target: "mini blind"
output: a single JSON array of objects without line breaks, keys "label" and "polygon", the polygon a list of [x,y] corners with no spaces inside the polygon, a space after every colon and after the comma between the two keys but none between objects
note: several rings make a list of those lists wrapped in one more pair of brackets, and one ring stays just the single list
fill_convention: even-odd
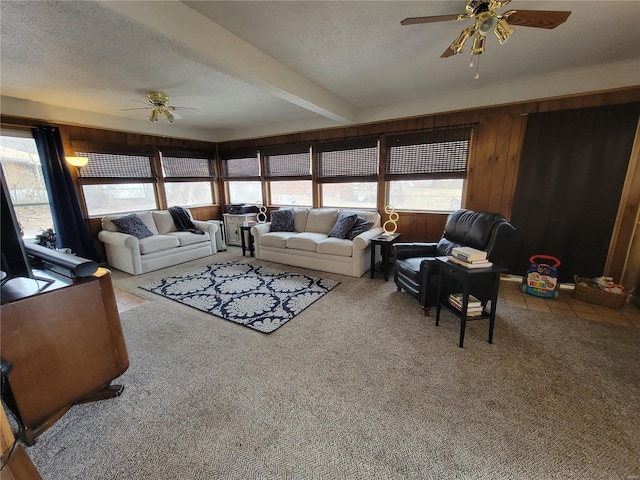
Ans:
[{"label": "mini blind", "polygon": [[291,144],[274,147],[265,147],[261,152],[264,157],[264,175],[266,179],[283,178],[294,179],[311,179],[311,157],[309,144]]},{"label": "mini blind", "polygon": [[400,134],[391,134],[386,137],[387,154],[386,163],[386,178],[390,180],[404,179],[435,178],[466,178],[470,142],[472,131],[472,126],[464,126],[455,128]]},{"label": "mini blind", "polygon": [[213,159],[213,155],[206,152],[185,151],[171,150],[163,150],[161,153],[161,160],[164,176],[167,178],[203,178],[215,180],[216,176]]},{"label": "mini blind", "polygon": [[332,183],[362,181],[377,181],[378,174],[379,156],[378,137],[359,137],[318,143],[313,147],[317,152],[317,183]]},{"label": "mini blind", "polygon": [[222,161],[222,177],[226,180],[256,180],[260,178],[260,168],[259,164],[258,153],[256,149],[246,149],[244,150],[232,150],[220,152],[220,157]]}]

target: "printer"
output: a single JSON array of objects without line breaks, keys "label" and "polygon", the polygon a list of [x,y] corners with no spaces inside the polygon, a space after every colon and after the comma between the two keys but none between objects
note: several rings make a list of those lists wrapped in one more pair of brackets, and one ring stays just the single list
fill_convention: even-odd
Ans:
[{"label": "printer", "polygon": [[254,205],[240,204],[229,204],[228,207],[228,213],[233,214],[242,214],[253,213],[255,212]]}]

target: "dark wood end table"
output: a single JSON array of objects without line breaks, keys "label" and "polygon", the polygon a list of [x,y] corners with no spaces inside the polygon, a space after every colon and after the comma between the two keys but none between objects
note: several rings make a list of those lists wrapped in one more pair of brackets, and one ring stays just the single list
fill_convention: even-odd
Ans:
[{"label": "dark wood end table", "polygon": [[[495,265],[489,268],[483,268],[471,269],[450,261],[445,257],[436,257],[439,263],[438,300],[435,325],[439,325],[440,312],[442,304],[461,321],[459,343],[459,347],[463,349],[466,321],[489,318],[489,328],[488,343],[492,344],[495,321],[496,308],[500,277],[500,273],[507,272],[506,268]],[[443,298],[442,291],[443,280],[445,276],[451,277],[462,285],[463,305],[460,311],[448,302],[448,298]],[[482,302],[483,310],[481,315],[470,317],[467,314],[469,295],[475,295]],[[491,298],[481,298],[474,293],[474,285],[478,282],[492,282]],[[484,311],[487,301],[491,301],[491,308],[489,313]]]},{"label": "dark wood end table", "polygon": [[401,235],[400,233],[387,234],[381,234],[371,239],[371,259],[370,278],[373,279],[375,274],[376,266],[375,258],[376,246],[379,246],[381,250],[381,260],[380,267],[384,273],[385,281],[388,281],[388,275],[392,265],[389,259],[390,259],[391,248],[392,244],[398,240]]},{"label": "dark wood end table", "polygon": [[[254,257],[254,240],[250,230],[251,226],[242,225],[240,228],[240,232],[242,252],[242,256],[244,257],[247,250],[249,251],[251,257]],[[245,241],[245,234],[246,232],[247,241]]]}]

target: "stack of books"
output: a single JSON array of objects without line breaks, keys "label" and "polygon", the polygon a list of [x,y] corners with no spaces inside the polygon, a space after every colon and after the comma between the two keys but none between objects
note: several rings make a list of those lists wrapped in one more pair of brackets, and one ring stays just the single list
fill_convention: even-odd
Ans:
[{"label": "stack of books", "polygon": [[[481,301],[472,295],[469,295],[468,301],[467,312],[467,316],[471,317],[478,316],[482,315],[483,311],[483,307]],[[459,311],[462,311],[463,299],[463,293],[455,293],[448,296],[449,303]]]},{"label": "stack of books", "polygon": [[461,265],[467,268],[490,268],[493,264],[487,258],[487,252],[468,247],[456,247],[452,249],[452,255],[448,256],[448,260]]}]

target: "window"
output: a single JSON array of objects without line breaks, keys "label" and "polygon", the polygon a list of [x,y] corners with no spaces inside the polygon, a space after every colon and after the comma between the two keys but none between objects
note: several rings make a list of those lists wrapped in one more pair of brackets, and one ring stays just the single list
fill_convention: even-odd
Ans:
[{"label": "window", "polygon": [[136,151],[120,151],[114,146],[105,146],[99,147],[80,144],[74,144],[75,155],[89,157],[89,163],[79,170],[79,176],[89,216],[99,216],[107,214],[156,209],[157,205],[155,190],[156,183],[152,168],[153,151],[143,149]]},{"label": "window", "polygon": [[431,211],[453,211],[461,208],[462,192],[466,175],[472,126],[464,126],[455,128],[404,134],[387,135],[386,179],[389,183],[389,194],[388,203],[398,210]]},{"label": "window", "polygon": [[189,206],[214,204],[212,186],[216,179],[215,170],[212,155],[205,152],[162,150],[161,155],[161,161],[163,173],[166,198],[168,206]]},{"label": "window", "polygon": [[54,227],[46,186],[44,181],[40,159],[34,139],[29,132],[3,130],[0,140],[0,157],[8,189],[17,219],[22,229],[23,238],[33,238],[44,230]]},{"label": "window", "polygon": [[317,152],[317,181],[321,184],[322,192],[322,206],[341,207],[376,208],[377,200],[377,185],[379,158],[377,137],[360,137],[319,143],[315,148]]},{"label": "window", "polygon": [[269,182],[270,194],[269,204],[276,206],[312,206],[311,156],[309,144],[292,144],[266,148],[261,152],[264,156],[264,179]]},{"label": "window", "polygon": [[220,153],[222,168],[222,176],[226,183],[227,187],[229,203],[247,203],[254,204],[259,201],[262,202],[262,183],[260,177],[260,169],[257,149],[247,149],[245,150],[235,150],[225,151]]}]

